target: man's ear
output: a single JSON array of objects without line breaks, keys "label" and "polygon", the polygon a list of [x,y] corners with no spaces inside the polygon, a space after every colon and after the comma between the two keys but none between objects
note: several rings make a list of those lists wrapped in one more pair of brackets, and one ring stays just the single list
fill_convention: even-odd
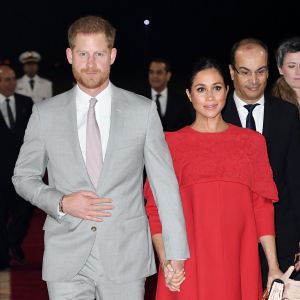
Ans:
[{"label": "man's ear", "polygon": [[234,80],[234,70],[231,64],[228,65],[229,68],[231,79]]},{"label": "man's ear", "polygon": [[67,48],[66,51],[66,56],[69,63],[70,64],[72,64],[72,52],[71,48]]}]

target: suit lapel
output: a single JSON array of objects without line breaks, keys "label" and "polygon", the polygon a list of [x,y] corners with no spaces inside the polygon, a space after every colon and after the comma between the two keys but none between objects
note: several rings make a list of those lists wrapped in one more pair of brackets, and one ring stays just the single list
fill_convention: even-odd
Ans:
[{"label": "suit lapel", "polygon": [[[84,170],[84,174],[87,179],[87,180],[91,182],[89,177],[87,171],[85,162],[82,153],[81,149],[78,135],[77,120],[76,96],[76,89],[75,87],[69,91],[66,96],[68,100],[67,109],[65,109],[66,113],[67,114],[63,116],[69,120],[70,120],[70,127],[68,131],[70,132],[70,133],[69,137],[71,146],[75,154],[76,160],[76,164],[79,164],[81,169]],[[93,187],[92,182],[91,184]]]},{"label": "suit lapel", "polygon": [[106,170],[109,169],[110,162],[112,158],[112,150],[117,143],[123,128],[124,128],[124,113],[123,115],[124,108],[127,104],[124,98],[123,99],[119,89],[112,84],[112,88],[111,111],[110,126],[109,137],[105,156],[101,173],[98,183],[97,188],[105,177]]},{"label": "suit lapel", "polygon": [[272,98],[269,98],[265,96],[264,113],[263,131],[263,135],[266,137],[267,141],[271,140],[271,136],[277,132],[277,124],[280,124],[280,116],[277,112],[276,107],[275,109],[275,104],[272,100]]},{"label": "suit lapel", "polygon": [[7,127],[7,123],[6,123],[2,113],[0,109],[0,124],[1,128],[7,128],[5,129],[10,130],[8,126]]},{"label": "suit lapel", "polygon": [[237,108],[232,95],[231,94],[227,101],[226,106],[223,112],[224,120],[237,126],[242,127]]},{"label": "suit lapel", "polygon": [[15,120],[15,127],[16,129],[21,122],[22,116],[25,112],[24,110],[25,108],[21,101],[20,100],[17,94],[14,94],[15,100],[16,117]]}]

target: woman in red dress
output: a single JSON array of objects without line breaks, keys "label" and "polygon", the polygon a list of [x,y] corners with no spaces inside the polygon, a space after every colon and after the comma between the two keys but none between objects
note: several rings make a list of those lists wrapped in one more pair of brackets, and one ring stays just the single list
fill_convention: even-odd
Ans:
[{"label": "woman in red dress", "polygon": [[[262,295],[258,249],[258,242],[262,243],[269,265],[269,286],[274,278],[279,278],[282,274],[278,267],[275,245],[273,203],[278,200],[277,192],[268,158],[264,137],[260,133],[225,123],[220,112],[224,106],[228,90],[221,68],[213,59],[204,58],[195,66],[187,94],[196,112],[196,118],[193,124],[173,133],[166,133],[166,138],[173,160],[174,167],[178,180],[186,222],[191,258],[186,261],[184,269],[185,273],[171,273],[165,257],[162,239],[162,229],[157,208],[148,181],[145,186],[146,207],[154,244],[162,267],[159,271],[156,300],[178,299],[183,300],[259,300]],[[165,276],[173,276],[173,279],[167,280],[165,285]]]}]

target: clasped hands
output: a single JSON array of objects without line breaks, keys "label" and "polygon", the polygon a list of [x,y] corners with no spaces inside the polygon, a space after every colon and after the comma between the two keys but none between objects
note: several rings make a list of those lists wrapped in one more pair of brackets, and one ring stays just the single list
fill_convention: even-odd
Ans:
[{"label": "clasped hands", "polygon": [[185,279],[184,262],[186,261],[182,260],[167,260],[162,263],[161,262],[161,267],[164,273],[165,283],[167,287],[168,287],[170,291],[175,291],[179,292],[180,291],[180,287],[183,282]]}]

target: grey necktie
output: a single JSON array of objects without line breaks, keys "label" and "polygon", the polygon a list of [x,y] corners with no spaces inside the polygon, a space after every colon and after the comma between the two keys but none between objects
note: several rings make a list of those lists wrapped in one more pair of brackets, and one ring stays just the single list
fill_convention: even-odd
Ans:
[{"label": "grey necktie", "polygon": [[95,112],[95,107],[97,100],[96,98],[91,98],[87,117],[86,140],[86,165],[89,176],[95,188],[97,187],[98,179],[99,179],[103,163],[102,152],[101,136],[99,128],[97,122]]},{"label": "grey necktie", "polygon": [[9,126],[11,130],[14,130],[15,126],[15,121],[13,115],[12,110],[9,103],[10,101],[10,99],[8,98],[6,98],[6,105],[8,118],[9,122]]}]

